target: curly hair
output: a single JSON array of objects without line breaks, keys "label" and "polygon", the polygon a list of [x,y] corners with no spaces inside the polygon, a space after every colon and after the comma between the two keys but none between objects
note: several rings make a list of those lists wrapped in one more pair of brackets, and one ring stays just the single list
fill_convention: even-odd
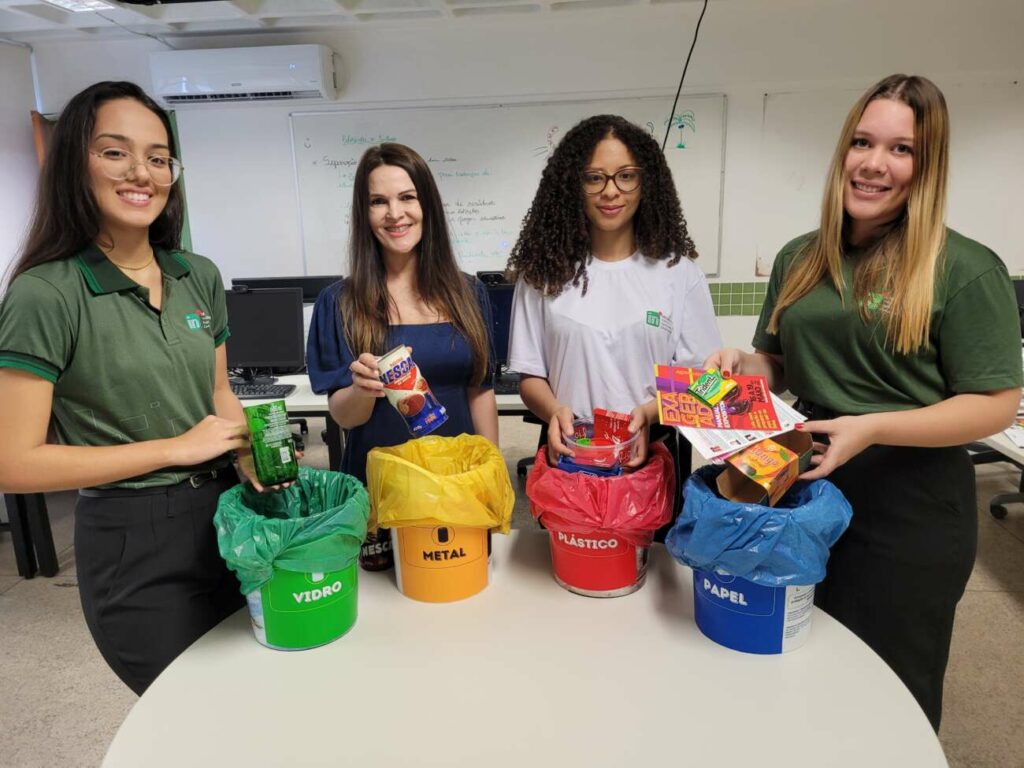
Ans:
[{"label": "curly hair", "polygon": [[684,258],[697,258],[666,159],[655,139],[643,129],[617,115],[598,115],[583,120],[568,131],[555,149],[545,168],[537,191],[507,265],[508,278],[514,281],[520,278],[546,296],[559,296],[570,282],[574,286],[582,285],[584,295],[588,286],[587,266],[591,242],[581,175],[600,141],[614,137],[623,143],[643,170],[640,202],[633,221],[636,244],[643,254],[654,259],[670,259],[670,267]]}]

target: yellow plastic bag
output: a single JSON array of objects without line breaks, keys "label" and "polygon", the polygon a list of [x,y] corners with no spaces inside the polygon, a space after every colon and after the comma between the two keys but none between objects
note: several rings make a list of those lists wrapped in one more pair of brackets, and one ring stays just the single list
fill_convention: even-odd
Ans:
[{"label": "yellow plastic bag", "polygon": [[392,447],[374,449],[369,453],[367,463],[367,484],[372,508],[379,526],[386,528],[414,526],[444,526],[494,529],[504,534],[509,531],[514,499],[514,493],[503,456],[495,445],[484,437],[463,434],[455,437],[427,436]]}]

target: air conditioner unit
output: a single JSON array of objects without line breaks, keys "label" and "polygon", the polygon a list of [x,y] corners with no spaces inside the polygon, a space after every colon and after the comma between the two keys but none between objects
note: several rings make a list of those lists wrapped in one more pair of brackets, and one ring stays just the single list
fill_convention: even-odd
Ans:
[{"label": "air conditioner unit", "polygon": [[306,44],[241,48],[178,50],[150,53],[150,67],[154,93],[169,105],[216,102],[307,99],[335,99],[337,87],[333,52],[325,46]]}]

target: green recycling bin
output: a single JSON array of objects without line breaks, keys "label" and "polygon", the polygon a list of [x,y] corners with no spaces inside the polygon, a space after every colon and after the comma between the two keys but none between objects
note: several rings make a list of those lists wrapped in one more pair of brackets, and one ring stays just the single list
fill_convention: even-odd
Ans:
[{"label": "green recycling bin", "polygon": [[370,500],[363,486],[356,478],[340,473],[302,467],[297,481],[288,489],[258,493],[248,484],[240,484],[221,495],[214,518],[220,554],[238,577],[247,602],[255,638],[266,647],[282,650],[301,650],[329,643],[345,634],[354,625],[357,615],[357,556],[366,531]]}]

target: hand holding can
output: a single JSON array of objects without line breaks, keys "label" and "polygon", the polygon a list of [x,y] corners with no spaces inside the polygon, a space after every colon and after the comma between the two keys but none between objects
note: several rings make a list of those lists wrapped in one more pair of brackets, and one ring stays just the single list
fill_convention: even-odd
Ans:
[{"label": "hand holding can", "polygon": [[376,398],[385,397],[384,387],[381,380],[378,365],[378,358],[371,353],[364,352],[355,360],[349,366],[352,377],[352,382],[358,394],[368,397]]},{"label": "hand holding can", "polygon": [[409,430],[414,438],[430,434],[447,420],[447,411],[436,399],[412,358],[408,347],[402,345],[381,356],[376,361],[384,391],[390,402],[404,419]]}]

